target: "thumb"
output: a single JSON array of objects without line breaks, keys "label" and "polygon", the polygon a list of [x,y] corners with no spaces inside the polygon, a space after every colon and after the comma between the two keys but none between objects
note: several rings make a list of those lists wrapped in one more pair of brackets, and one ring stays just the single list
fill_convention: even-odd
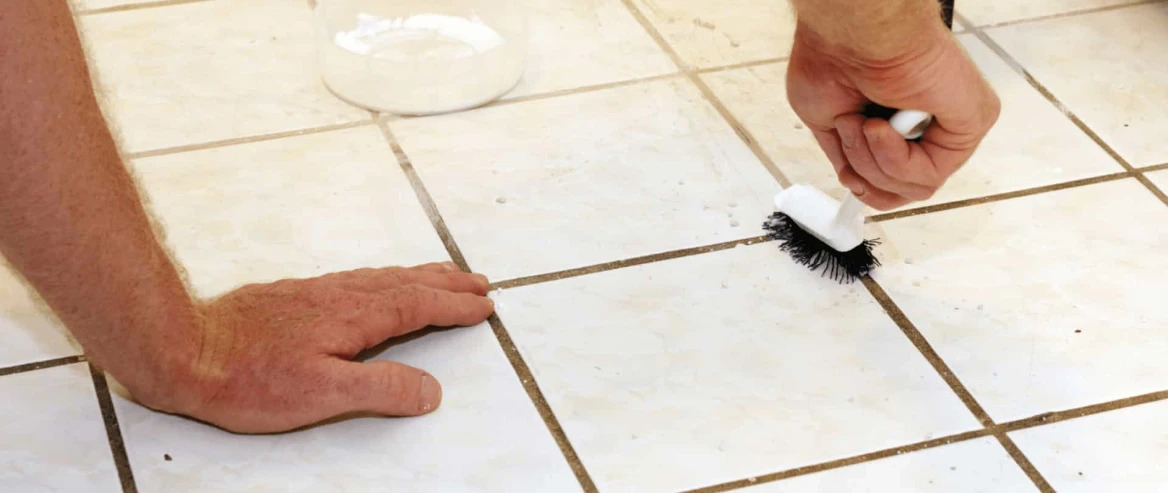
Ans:
[{"label": "thumb", "polygon": [[370,412],[391,416],[414,416],[426,414],[436,409],[442,400],[441,384],[431,375],[423,370],[391,361],[359,362],[336,360],[333,373],[338,383],[333,405],[340,409],[340,413],[357,411]]}]

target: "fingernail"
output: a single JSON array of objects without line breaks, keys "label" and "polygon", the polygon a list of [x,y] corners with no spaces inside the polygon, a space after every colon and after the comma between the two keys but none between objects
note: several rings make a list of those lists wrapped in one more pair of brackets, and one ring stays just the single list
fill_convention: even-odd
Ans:
[{"label": "fingernail", "polygon": [[487,277],[485,275],[476,273],[471,276],[485,285],[489,285],[489,281]]},{"label": "fingernail", "polygon": [[440,386],[431,375],[424,375],[422,379],[420,394],[420,399],[419,410],[426,412],[433,410],[441,403],[442,393]]},{"label": "fingernail", "polygon": [[443,262],[442,265],[446,270],[451,271],[455,271],[459,270],[458,266],[452,262]]}]

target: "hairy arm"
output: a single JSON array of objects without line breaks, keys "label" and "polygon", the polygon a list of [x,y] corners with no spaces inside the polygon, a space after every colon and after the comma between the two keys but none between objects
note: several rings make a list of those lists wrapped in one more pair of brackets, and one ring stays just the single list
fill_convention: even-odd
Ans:
[{"label": "hairy arm", "polygon": [[[96,362],[143,395],[158,393],[152,375],[165,374],[180,361],[195,361],[196,355],[175,353],[200,347],[196,325],[197,311],[168,255],[156,238],[131,177],[126,170],[94,94],[83,51],[69,8],[64,0],[7,0],[0,12],[0,156],[0,251],[32,284]],[[131,359],[137,371],[128,371]],[[155,348],[175,348],[161,353]]]}]

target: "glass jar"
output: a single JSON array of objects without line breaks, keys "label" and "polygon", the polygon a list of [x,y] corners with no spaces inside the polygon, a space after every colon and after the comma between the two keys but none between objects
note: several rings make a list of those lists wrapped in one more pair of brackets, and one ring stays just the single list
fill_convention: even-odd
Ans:
[{"label": "glass jar", "polygon": [[324,82],[339,97],[351,103],[370,109],[400,114],[419,115],[449,112],[478,106],[497,99],[515,86],[522,75],[528,42],[527,19],[517,0],[316,0],[314,9],[318,63]]}]

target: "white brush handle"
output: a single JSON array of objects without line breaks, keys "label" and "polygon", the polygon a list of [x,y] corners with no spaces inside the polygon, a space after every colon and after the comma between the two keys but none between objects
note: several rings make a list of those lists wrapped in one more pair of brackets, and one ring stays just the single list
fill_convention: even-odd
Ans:
[{"label": "white brush handle", "polygon": [[911,110],[899,110],[889,121],[895,130],[906,139],[911,140],[919,138],[923,135],[933,120],[933,116],[925,111]]}]

